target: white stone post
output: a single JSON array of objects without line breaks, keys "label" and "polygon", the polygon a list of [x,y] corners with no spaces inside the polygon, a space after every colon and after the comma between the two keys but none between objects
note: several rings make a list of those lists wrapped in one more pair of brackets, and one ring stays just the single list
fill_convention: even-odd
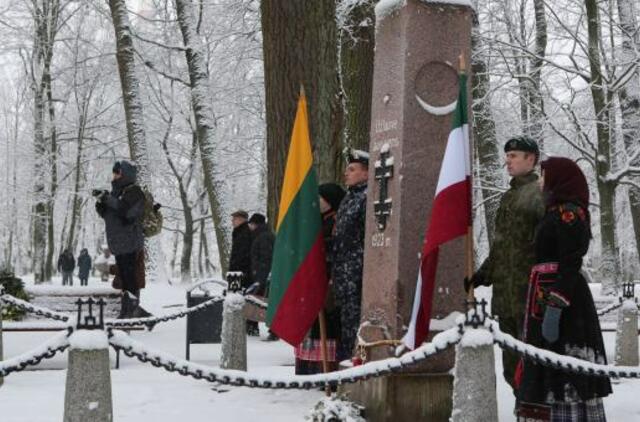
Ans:
[{"label": "white stone post", "polygon": [[245,298],[241,294],[228,292],[223,303],[223,318],[221,338],[222,345],[221,350],[221,354],[220,367],[224,369],[247,370],[246,318],[244,314]]},{"label": "white stone post", "polygon": [[64,422],[113,422],[113,417],[110,369],[107,333],[102,330],[78,330],[69,337],[70,345],[65,395],[64,416]]},{"label": "white stone post", "polygon": [[476,329],[466,325],[466,330],[460,342],[456,347],[456,361],[454,374],[453,399],[453,408],[450,421],[455,422],[481,422],[498,421],[496,387],[495,363],[492,334],[482,326]]},{"label": "white stone post", "polygon": [[634,298],[626,298],[623,302],[618,312],[618,318],[616,336],[616,345],[615,362],[617,366],[639,366],[638,333],[638,306]]}]

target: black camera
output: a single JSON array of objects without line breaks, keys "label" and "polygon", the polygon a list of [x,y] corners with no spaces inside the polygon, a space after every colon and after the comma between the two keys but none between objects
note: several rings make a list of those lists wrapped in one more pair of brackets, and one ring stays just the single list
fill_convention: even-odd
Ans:
[{"label": "black camera", "polygon": [[101,189],[94,189],[91,191],[91,195],[95,197],[99,198],[109,193],[108,192],[108,191]]}]

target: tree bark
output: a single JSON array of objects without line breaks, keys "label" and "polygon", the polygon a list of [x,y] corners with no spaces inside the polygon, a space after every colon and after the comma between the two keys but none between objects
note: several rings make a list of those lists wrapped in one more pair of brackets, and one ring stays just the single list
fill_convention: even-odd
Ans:
[{"label": "tree bark", "polygon": [[[477,35],[477,27],[473,30],[472,43],[472,96],[473,100],[472,109],[474,122],[473,129],[473,134],[479,165],[480,184],[485,187],[501,187],[503,183],[500,153],[497,143],[495,124],[491,110],[491,105],[488,97],[490,85],[488,72],[485,60],[482,53],[481,41]],[[496,195],[495,189],[482,189],[480,201],[484,201],[484,207],[488,241],[492,244],[495,228],[495,220],[500,201],[500,195]]]},{"label": "tree bark", "polygon": [[191,86],[191,93],[192,107],[194,113],[200,153],[203,165],[205,187],[207,191],[213,218],[221,265],[224,275],[228,266],[230,247],[231,230],[228,205],[225,199],[225,182],[224,175],[216,167],[215,160],[219,153],[214,136],[215,124],[207,66],[205,52],[200,39],[196,32],[196,23],[193,3],[189,0],[175,0],[178,22],[181,30],[186,51],[186,57]]},{"label": "tree bark", "polygon": [[375,0],[352,2],[342,0],[339,5],[340,43],[340,73],[344,110],[344,144],[354,148],[369,151],[369,145],[371,122],[372,90],[373,80],[376,18],[375,13]]},{"label": "tree bark", "polygon": [[541,150],[544,145],[544,138],[543,134],[545,119],[544,106],[544,102],[541,91],[541,74],[543,66],[547,43],[547,26],[545,12],[544,0],[533,0],[535,16],[535,40],[534,55],[530,61],[530,68],[528,86],[528,94],[530,113],[529,127],[525,131],[531,136],[540,144]]},{"label": "tree bark", "polygon": [[596,121],[597,143],[597,153],[596,168],[597,184],[600,200],[600,222],[602,257],[601,273],[602,279],[602,294],[615,294],[619,284],[619,267],[615,226],[615,183],[607,180],[605,176],[609,173],[611,166],[611,142],[608,124],[609,120],[609,110],[607,102],[607,96],[603,83],[599,45],[600,37],[600,23],[596,0],[585,0],[588,30],[589,61],[591,76],[591,82],[590,86]]},{"label": "tree bark", "polygon": [[268,218],[272,225],[276,221],[287,153],[301,84],[304,86],[309,105],[310,129],[315,160],[320,181],[334,181],[339,178],[341,145],[341,116],[338,80],[338,38],[335,17],[336,0],[316,0],[312,2],[304,2],[297,0],[261,0],[261,11],[265,81],[265,94],[267,129],[268,192]]},{"label": "tree bark", "polygon": [[[622,44],[621,59],[626,71],[627,66],[633,66],[629,70],[631,74],[626,84],[618,91],[622,118],[622,133],[625,147],[628,156],[633,156],[640,147],[640,69],[637,63],[640,52],[640,36],[638,32],[638,24],[636,18],[638,12],[632,0],[617,0],[619,20],[623,38]],[[629,186],[629,201],[636,245],[636,252],[640,258],[640,188]],[[628,163],[633,166],[640,166],[640,159]],[[632,181],[640,185],[640,177],[631,177]]]}]

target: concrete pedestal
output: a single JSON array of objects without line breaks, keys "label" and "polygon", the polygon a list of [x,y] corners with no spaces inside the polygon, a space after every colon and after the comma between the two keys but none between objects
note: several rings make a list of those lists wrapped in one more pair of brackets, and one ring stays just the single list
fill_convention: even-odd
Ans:
[{"label": "concrete pedestal", "polygon": [[86,350],[70,349],[69,354],[69,359],[66,382],[64,414],[64,422],[113,422],[113,417],[111,387],[109,356],[109,351],[106,349]]},{"label": "concrete pedestal", "polygon": [[617,366],[639,366],[638,329],[638,310],[636,302],[631,299],[626,299],[618,313],[618,324],[616,336],[616,348],[615,361]]},{"label": "concrete pedestal", "polygon": [[453,383],[453,377],[449,374],[443,374],[395,374],[346,385],[341,387],[341,391],[346,392],[351,400],[366,407],[365,412],[365,417],[368,422],[390,422],[413,421],[448,422],[452,409],[452,399],[451,394]]},{"label": "concrete pedestal", "polygon": [[224,301],[223,310],[222,334],[221,335],[222,341],[220,367],[224,369],[247,370],[246,319],[244,313],[245,300],[243,296],[236,293],[228,293]]}]

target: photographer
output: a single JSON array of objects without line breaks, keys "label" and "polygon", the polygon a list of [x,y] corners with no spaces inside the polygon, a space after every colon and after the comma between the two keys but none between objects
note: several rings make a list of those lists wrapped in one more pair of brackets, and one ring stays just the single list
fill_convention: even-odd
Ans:
[{"label": "photographer", "polygon": [[142,190],[136,183],[136,166],[124,160],[114,163],[113,170],[112,188],[111,192],[94,190],[92,194],[97,197],[96,212],[105,220],[107,240],[109,248],[115,256],[116,262],[122,282],[123,294],[119,318],[131,318],[136,312],[138,305],[139,289],[136,274],[136,258],[143,249],[144,245],[144,238],[142,222],[145,198]]}]

